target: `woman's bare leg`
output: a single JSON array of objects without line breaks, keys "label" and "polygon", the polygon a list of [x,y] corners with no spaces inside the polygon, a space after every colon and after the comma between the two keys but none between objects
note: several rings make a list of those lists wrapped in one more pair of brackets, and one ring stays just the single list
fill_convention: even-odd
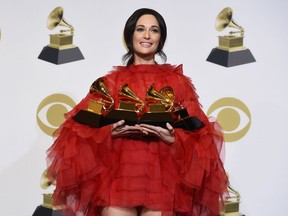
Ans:
[{"label": "woman's bare leg", "polygon": [[[161,211],[156,211],[143,207],[141,211],[140,216],[161,216]],[[176,216],[176,214],[173,214],[173,216]]]},{"label": "woman's bare leg", "polygon": [[141,212],[140,216],[161,216],[161,211],[156,211],[143,207],[141,211]]},{"label": "woman's bare leg", "polygon": [[104,216],[137,216],[137,212],[136,208],[131,208],[119,207],[115,207],[109,206],[111,207],[107,207],[103,208],[101,215]]}]

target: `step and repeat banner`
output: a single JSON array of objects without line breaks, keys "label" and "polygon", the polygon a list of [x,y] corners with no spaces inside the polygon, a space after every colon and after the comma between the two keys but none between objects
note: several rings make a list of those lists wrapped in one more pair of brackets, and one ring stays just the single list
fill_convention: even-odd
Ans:
[{"label": "step and repeat banner", "polygon": [[52,133],[64,120],[63,114],[72,109],[88,92],[93,81],[110,71],[113,65],[122,65],[122,57],[126,52],[122,37],[124,25],[129,16],[138,8],[146,7],[154,9],[161,13],[165,19],[168,29],[167,43],[164,50],[168,57],[168,62],[174,65],[183,64],[185,74],[191,78],[195,86],[205,113],[218,119],[223,128],[226,144],[225,165],[234,193],[240,201],[240,212],[249,216],[285,215],[288,189],[288,173],[285,167],[288,162],[287,114],[288,47],[286,26],[288,22],[288,2],[281,0],[271,2],[241,0],[209,0],[205,1],[195,0],[174,1],[170,0],[114,0],[100,1],[90,0],[82,1],[72,0],[30,1],[0,0],[0,93],[1,97],[0,116],[0,215],[28,216],[33,214],[37,206],[43,204],[43,194],[53,193],[53,186],[46,189],[41,188],[40,183],[46,167],[46,151],[53,142]]}]

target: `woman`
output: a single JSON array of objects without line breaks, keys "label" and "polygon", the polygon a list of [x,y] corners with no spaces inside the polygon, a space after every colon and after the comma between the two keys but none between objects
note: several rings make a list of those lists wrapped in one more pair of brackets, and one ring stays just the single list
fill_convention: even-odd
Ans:
[{"label": "woman", "polygon": [[[103,77],[107,90],[115,102],[115,107],[117,107],[121,98],[118,93],[120,87],[127,82],[131,90],[140,98],[145,98],[148,87],[153,85],[155,89],[161,89],[165,86],[171,86],[175,94],[174,103],[186,108],[190,116],[195,116],[202,121],[205,126],[196,130],[191,131],[180,128],[173,128],[168,122],[165,127],[154,126],[146,124],[134,125],[126,125],[124,120],[98,128],[94,128],[77,122],[72,118],[82,109],[86,109],[90,100],[100,100],[101,95],[94,93],[90,93],[70,112],[66,116],[67,120],[63,124],[54,134],[57,138],[48,151],[48,173],[51,178],[56,180],[56,188],[53,196],[55,205],[64,205],[71,211],[66,215],[111,216],[138,216],[169,216],[176,215],[187,216],[218,215],[220,207],[227,195],[227,186],[228,182],[220,155],[223,140],[219,126],[214,122],[210,122],[202,110],[194,87],[189,78],[183,75],[182,66],[174,66],[167,64],[160,65],[155,62],[155,54],[161,55],[165,62],[166,56],[162,49],[165,43],[167,31],[165,21],[159,13],[151,9],[143,8],[134,12],[127,21],[124,30],[124,37],[128,51],[124,58],[127,62],[127,66],[117,66],[110,73]],[[149,110],[147,104],[138,114],[139,118]]]}]

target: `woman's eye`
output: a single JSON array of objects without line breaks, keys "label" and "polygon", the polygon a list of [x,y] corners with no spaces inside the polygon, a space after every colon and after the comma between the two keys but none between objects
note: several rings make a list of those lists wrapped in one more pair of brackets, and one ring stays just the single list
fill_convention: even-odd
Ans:
[{"label": "woman's eye", "polygon": [[137,28],[136,31],[139,32],[143,32],[145,30],[142,28]]},{"label": "woman's eye", "polygon": [[159,33],[159,29],[157,28],[155,28],[151,30],[153,33]]}]

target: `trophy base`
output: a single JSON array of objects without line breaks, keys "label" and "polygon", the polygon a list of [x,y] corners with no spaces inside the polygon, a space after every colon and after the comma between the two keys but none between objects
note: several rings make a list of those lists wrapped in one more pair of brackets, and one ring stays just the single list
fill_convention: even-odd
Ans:
[{"label": "trophy base", "polygon": [[220,214],[220,216],[245,216],[245,215],[239,212],[240,208],[240,202],[238,201],[226,201],[225,203],[225,207],[224,212],[223,210]]},{"label": "trophy base", "polygon": [[53,199],[52,194],[43,194],[43,204],[42,204],[38,206],[37,207],[32,216],[60,216],[64,215],[63,210],[65,211],[65,215],[74,215],[72,211],[68,209],[67,209],[63,206],[58,206],[54,207],[53,204]]},{"label": "trophy base", "polygon": [[117,122],[121,120],[125,120],[125,124],[128,125],[133,125],[137,124],[138,120],[137,119],[137,113],[134,111],[123,110],[117,109],[113,109],[115,110],[111,110],[106,116],[105,114],[105,120],[106,124],[112,124]]},{"label": "trophy base", "polygon": [[105,120],[103,116],[86,110],[81,110],[72,118],[76,121],[82,124],[89,125],[89,126],[98,128],[106,125],[105,122]]},{"label": "trophy base", "polygon": [[228,67],[230,67],[245,64],[254,62],[256,61],[249,49],[245,49],[237,51],[228,51],[217,48],[213,48],[206,60],[207,61],[223,66]]},{"label": "trophy base", "polygon": [[79,48],[77,47],[70,48],[64,49],[59,49],[53,48],[49,46],[45,46],[42,50],[38,58],[39,59],[52,63],[59,65],[60,64],[76,61],[84,59],[84,58]]},{"label": "trophy base", "polygon": [[152,125],[157,126],[159,126],[163,128],[166,128],[166,123],[173,125],[173,119],[171,115],[171,113],[167,112],[152,112],[150,113],[144,113],[139,122],[139,123]]},{"label": "trophy base", "polygon": [[37,207],[32,216],[62,216],[61,210],[54,210],[50,208],[40,205],[38,206]]},{"label": "trophy base", "polygon": [[202,128],[204,126],[205,126],[203,122],[202,122],[196,117],[184,117],[184,118],[175,122],[174,122],[173,126],[176,128],[181,128],[185,130],[192,131]]}]

